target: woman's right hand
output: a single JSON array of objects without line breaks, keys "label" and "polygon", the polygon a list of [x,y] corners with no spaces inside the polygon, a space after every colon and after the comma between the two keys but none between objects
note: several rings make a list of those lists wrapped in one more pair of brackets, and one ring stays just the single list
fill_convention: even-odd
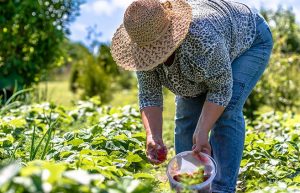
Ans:
[{"label": "woman's right hand", "polygon": [[162,138],[158,137],[159,138],[156,138],[152,136],[147,136],[146,143],[146,154],[149,161],[153,164],[158,165],[163,163],[167,158],[167,149],[163,142]]}]

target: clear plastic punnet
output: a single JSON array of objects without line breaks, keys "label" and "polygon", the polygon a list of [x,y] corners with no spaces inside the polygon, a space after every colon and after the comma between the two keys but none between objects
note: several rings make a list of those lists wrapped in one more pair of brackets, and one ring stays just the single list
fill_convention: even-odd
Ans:
[{"label": "clear plastic punnet", "polygon": [[[211,186],[212,182],[216,175],[216,170],[217,166],[213,158],[208,155],[203,153],[195,154],[191,151],[187,151],[178,154],[173,158],[169,161],[167,168],[167,174],[170,184],[171,188],[178,193],[183,193],[187,192],[192,193],[212,193]],[[178,175],[187,173],[191,174],[197,171],[201,166],[204,170],[204,179],[202,183],[187,186],[179,181],[175,180]]]}]

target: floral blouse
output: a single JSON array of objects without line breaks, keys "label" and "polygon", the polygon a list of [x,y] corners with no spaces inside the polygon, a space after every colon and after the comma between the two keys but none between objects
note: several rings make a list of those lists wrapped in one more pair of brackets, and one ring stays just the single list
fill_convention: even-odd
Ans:
[{"label": "floral blouse", "polygon": [[206,100],[224,107],[226,107],[231,99],[233,82],[231,65],[232,61],[248,49],[253,42],[256,34],[255,15],[246,5],[236,2],[220,0],[186,0],[192,6],[193,14],[193,19],[188,33],[185,39],[175,52],[175,58],[173,64],[169,66],[162,64],[149,71],[138,71],[137,73],[139,92],[139,101],[140,109],[151,106],[163,106],[162,86],[167,88],[177,95],[185,97],[195,97],[206,93]]}]

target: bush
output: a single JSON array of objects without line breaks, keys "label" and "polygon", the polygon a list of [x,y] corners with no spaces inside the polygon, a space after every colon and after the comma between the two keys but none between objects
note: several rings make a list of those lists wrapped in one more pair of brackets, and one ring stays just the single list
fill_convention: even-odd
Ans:
[{"label": "bush", "polygon": [[105,44],[101,44],[99,48],[99,52],[96,56],[91,53],[85,46],[78,44],[71,44],[69,51],[70,58],[72,58],[71,89],[75,92],[79,89],[83,91],[82,96],[83,98],[87,97],[100,96],[102,102],[104,103],[108,102],[112,97],[112,93],[118,90],[123,89],[130,89],[133,84],[133,73],[121,70],[114,61],[111,55],[109,46]]},{"label": "bush", "polygon": [[29,0],[23,1],[5,0],[0,2],[0,24],[1,28],[0,39],[1,44],[0,51],[0,89],[8,89],[13,90],[16,84],[18,89],[29,86],[40,81],[48,69],[59,65],[63,62],[61,56],[63,51],[60,49],[60,45],[65,35],[63,34],[68,33],[67,24],[73,20],[78,13],[79,7],[82,1],[78,0],[44,1]]},{"label": "bush", "polygon": [[[19,102],[12,106],[5,106],[0,109],[0,173],[3,174],[0,183],[0,192],[98,192],[102,193],[113,192],[127,193],[170,192],[168,181],[158,181],[165,175],[165,167],[160,168],[149,164],[144,151],[146,136],[140,118],[138,110],[128,106],[121,108],[114,108],[102,106],[98,98],[93,98],[88,101],[79,101],[73,106],[68,108],[47,103],[25,105]],[[300,187],[300,140],[299,136],[300,124],[300,116],[293,113],[270,112],[263,114],[259,114],[258,118],[252,121],[247,120],[247,133],[243,158],[241,164],[237,193],[257,192],[296,192]],[[11,164],[11,160],[19,160]]]}]

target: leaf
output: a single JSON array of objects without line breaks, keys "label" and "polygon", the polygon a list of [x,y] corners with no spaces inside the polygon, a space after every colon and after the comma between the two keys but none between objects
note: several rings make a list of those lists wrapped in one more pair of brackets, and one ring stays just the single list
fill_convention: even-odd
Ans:
[{"label": "leaf", "polygon": [[140,186],[141,182],[137,180],[134,180],[130,182],[130,185],[129,183],[126,189],[126,192],[131,193],[133,192]]},{"label": "leaf", "polygon": [[107,138],[103,136],[101,136],[93,138],[92,142],[90,143],[93,145],[97,145],[102,143],[106,141],[107,139]]},{"label": "leaf", "polygon": [[21,168],[21,165],[18,163],[13,163],[15,164],[11,164],[5,167],[0,170],[0,187],[9,181],[18,173]]},{"label": "leaf", "polygon": [[296,176],[293,180],[294,182],[299,183],[300,183],[300,175]]},{"label": "leaf", "polygon": [[101,156],[106,156],[109,154],[104,150],[96,150],[84,149],[80,151],[80,154],[82,155],[86,155]]},{"label": "leaf", "polygon": [[9,124],[13,125],[16,129],[17,128],[24,127],[26,123],[26,121],[22,118],[17,118],[19,119],[14,119],[9,122]]},{"label": "leaf", "polygon": [[45,170],[46,170],[50,173],[48,174],[46,174],[47,176],[48,175],[47,180],[50,184],[53,184],[57,182],[61,181],[62,175],[62,174],[67,168],[65,163],[58,163],[44,162],[43,169],[43,174],[42,172],[43,180],[47,179],[45,178]]},{"label": "leaf", "polygon": [[154,176],[148,173],[137,173],[133,175],[133,177],[138,179],[139,178],[154,179]]},{"label": "leaf", "polygon": [[88,185],[93,181],[98,181],[103,182],[105,178],[103,175],[99,174],[89,174],[87,171],[83,170],[70,170],[72,171],[67,171],[63,174],[64,176],[77,182],[84,185]]},{"label": "leaf", "polygon": [[271,165],[276,166],[280,161],[279,160],[271,159],[270,162]]},{"label": "leaf", "polygon": [[249,161],[250,160],[245,159],[244,158],[241,162],[240,166],[242,167],[246,166]]},{"label": "leaf", "polygon": [[70,144],[76,147],[85,142],[81,139],[74,139],[68,142],[68,144]]},{"label": "leaf", "polygon": [[139,156],[140,155],[134,154],[131,152],[129,152],[127,157],[126,158],[128,162],[127,165],[129,165],[134,162],[140,162],[144,160]]},{"label": "leaf", "polygon": [[64,134],[63,137],[65,140],[69,141],[73,139],[74,139],[74,132],[68,132]]},{"label": "leaf", "polygon": [[61,158],[65,158],[68,157],[74,153],[75,152],[69,151],[62,151],[64,152],[60,152],[59,154]]},{"label": "leaf", "polygon": [[125,141],[124,142],[129,139],[128,138],[125,134],[120,134],[122,135],[113,136],[115,137],[113,139],[121,141]]},{"label": "leaf", "polygon": [[107,141],[105,147],[106,148],[110,150],[116,151],[120,150],[120,147],[116,146],[112,141]]}]

